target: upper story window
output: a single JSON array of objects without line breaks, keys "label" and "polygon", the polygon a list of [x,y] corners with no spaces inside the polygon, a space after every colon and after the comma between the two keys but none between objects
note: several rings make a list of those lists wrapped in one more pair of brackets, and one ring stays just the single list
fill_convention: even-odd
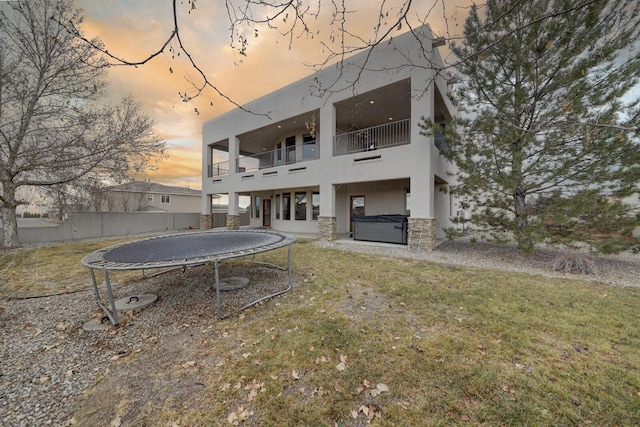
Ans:
[{"label": "upper story window", "polygon": [[170,196],[168,195],[162,195],[161,198],[161,203],[170,203]]},{"label": "upper story window", "polygon": [[147,194],[146,196],[146,200],[149,201],[153,201],[153,194]]}]

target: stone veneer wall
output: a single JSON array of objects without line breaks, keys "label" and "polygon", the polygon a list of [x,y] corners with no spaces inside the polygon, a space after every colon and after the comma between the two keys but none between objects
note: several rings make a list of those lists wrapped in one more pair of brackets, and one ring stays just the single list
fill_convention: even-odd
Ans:
[{"label": "stone veneer wall", "polygon": [[213,228],[213,215],[211,214],[201,214],[200,217],[200,229],[209,229]]},{"label": "stone veneer wall", "polygon": [[227,214],[227,221],[226,225],[227,229],[232,230],[239,230],[240,228],[240,215],[235,215]]},{"label": "stone veneer wall", "polygon": [[318,216],[318,223],[319,235],[318,233],[319,240],[328,241],[333,241],[337,239],[337,221],[336,217],[332,216]]},{"label": "stone veneer wall", "polygon": [[425,251],[429,252],[434,250],[436,246],[436,218],[416,218],[408,217],[408,246],[409,250],[418,252]]}]

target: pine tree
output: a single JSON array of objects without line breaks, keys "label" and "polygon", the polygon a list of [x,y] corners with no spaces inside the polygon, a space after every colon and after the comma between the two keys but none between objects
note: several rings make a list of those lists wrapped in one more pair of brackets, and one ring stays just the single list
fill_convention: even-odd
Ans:
[{"label": "pine tree", "polygon": [[460,105],[466,108],[468,118],[442,126],[424,122],[425,132],[444,132],[452,149],[448,154],[459,168],[458,184],[451,189],[453,193],[472,199],[474,203],[473,221],[477,226],[494,231],[511,233],[522,251],[532,251],[539,242],[556,243],[586,242],[599,251],[616,252],[629,247],[631,230],[640,223],[637,211],[620,201],[637,193],[640,180],[640,147],[638,141],[640,130],[638,89],[640,72],[640,3],[629,0],[598,1],[576,0],[489,0],[484,8],[473,7],[465,23],[463,41],[451,49],[460,61],[457,67],[463,81],[459,96]]}]

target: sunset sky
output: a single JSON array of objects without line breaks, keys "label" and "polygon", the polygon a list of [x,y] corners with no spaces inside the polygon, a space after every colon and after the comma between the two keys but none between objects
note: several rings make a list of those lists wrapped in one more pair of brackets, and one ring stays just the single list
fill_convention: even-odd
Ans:
[{"label": "sunset sky", "polygon": [[[322,2],[319,19],[309,19],[310,34],[295,38],[290,48],[288,39],[265,27],[258,27],[258,37],[253,37],[255,28],[247,30],[250,35],[247,56],[240,55],[230,47],[231,36],[229,19],[222,0],[197,0],[196,7],[190,14],[187,0],[178,4],[180,32],[182,40],[198,65],[220,90],[240,105],[297,80],[313,72],[312,64],[318,64],[325,58],[320,41],[327,41],[331,34],[329,2]],[[199,189],[201,185],[201,130],[204,122],[235,107],[223,99],[209,89],[201,96],[189,102],[182,102],[178,92],[190,91],[189,79],[200,82],[198,74],[185,63],[184,55],[176,58],[168,48],[163,53],[147,64],[136,68],[128,66],[112,67],[109,72],[110,96],[116,100],[130,94],[143,105],[144,111],[156,120],[158,133],[167,143],[168,158],[160,164],[159,169],[148,174],[147,179],[169,185],[188,186]],[[76,5],[85,10],[85,20],[81,27],[86,37],[99,37],[105,44],[109,52],[130,61],[142,60],[160,48],[171,32],[173,18],[170,0],[76,0]],[[436,35],[456,35],[460,33],[468,9],[457,5],[468,5],[470,1],[414,0],[411,15],[412,25],[418,25],[418,19],[426,16]],[[350,0],[347,5],[356,12],[347,17],[351,29],[367,39],[372,36],[378,13],[379,1],[363,0]],[[397,10],[392,9],[388,19],[391,23]],[[398,0],[386,4],[403,4]],[[443,2],[447,9],[442,11]]]}]

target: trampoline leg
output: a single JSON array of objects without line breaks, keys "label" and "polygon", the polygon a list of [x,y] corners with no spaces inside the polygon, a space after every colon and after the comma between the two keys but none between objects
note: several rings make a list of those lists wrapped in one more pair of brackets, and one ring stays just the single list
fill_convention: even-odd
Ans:
[{"label": "trampoline leg", "polygon": [[117,313],[114,300],[111,286],[107,270],[102,270],[103,274],[105,278],[105,282],[107,286],[107,292],[109,297],[110,309],[103,303],[99,293],[97,282],[95,276],[95,272],[93,268],[90,268],[91,276],[95,294],[98,306],[100,307],[112,323],[115,327],[119,325]]},{"label": "trampoline leg", "polygon": [[292,284],[292,256],[291,243],[288,247],[287,263],[288,275],[289,288],[291,288]]},{"label": "trampoline leg", "polygon": [[222,319],[221,313],[220,300],[219,278],[219,274],[218,261],[217,259],[214,263],[215,269],[215,275],[216,297],[216,302],[217,318]]},{"label": "trampoline leg", "polygon": [[[291,261],[292,257],[291,244],[288,247],[287,261],[288,279],[288,286],[285,290],[277,292],[273,294],[260,298],[245,306],[239,309],[240,312],[259,303],[266,300],[283,294],[291,290],[292,286],[292,265]],[[262,263],[258,262],[258,264],[273,266],[282,270],[286,268],[277,266],[267,263]]]},{"label": "trampoline leg", "polygon": [[107,314],[112,321],[115,327],[119,325],[118,317],[114,299],[111,285],[107,269],[103,271],[105,278],[105,282],[107,287],[107,291],[111,308],[111,315]]}]

